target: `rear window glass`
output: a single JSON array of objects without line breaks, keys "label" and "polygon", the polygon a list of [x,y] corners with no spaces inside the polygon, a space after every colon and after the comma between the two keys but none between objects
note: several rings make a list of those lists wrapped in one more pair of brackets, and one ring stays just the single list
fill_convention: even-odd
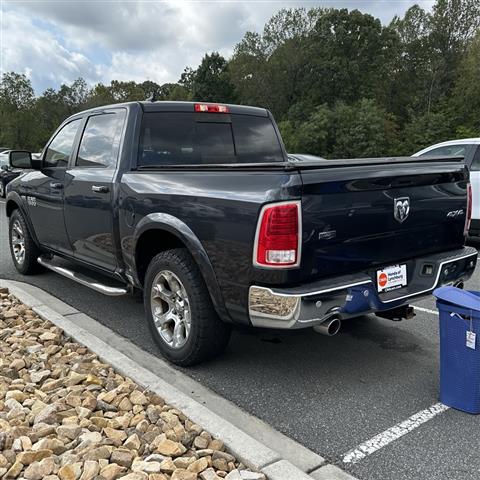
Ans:
[{"label": "rear window glass", "polygon": [[221,114],[157,112],[144,114],[140,139],[139,166],[205,164],[234,163],[254,163],[283,161],[283,153],[272,122],[268,117],[259,117],[248,115],[228,115]]}]

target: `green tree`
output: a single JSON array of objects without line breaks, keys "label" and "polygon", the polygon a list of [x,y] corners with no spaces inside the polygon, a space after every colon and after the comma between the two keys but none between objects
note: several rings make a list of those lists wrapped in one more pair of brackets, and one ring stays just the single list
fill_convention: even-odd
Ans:
[{"label": "green tree", "polygon": [[193,75],[192,86],[192,95],[195,100],[202,101],[229,102],[234,101],[234,87],[230,80],[227,61],[217,51],[204,56],[200,65]]},{"label": "green tree", "polygon": [[33,142],[35,125],[34,120],[34,109],[35,101],[34,92],[30,80],[24,74],[20,74],[13,72],[3,74],[0,83],[0,145],[12,148],[31,148],[34,144]]},{"label": "green tree", "polygon": [[451,118],[448,113],[442,112],[434,113],[430,112],[425,114],[412,117],[408,124],[405,125],[402,137],[403,137],[401,153],[407,155],[411,155],[417,151],[432,144],[451,139],[454,137],[455,128],[452,124]]},{"label": "green tree", "polygon": [[337,10],[331,9],[326,11],[318,20],[310,38],[308,51],[309,65],[309,74],[305,81],[309,88],[309,96],[317,103],[327,103],[332,105],[339,101],[351,103],[363,98],[373,98],[384,102],[387,96],[387,86],[392,74],[392,66],[397,47],[398,37],[392,29],[382,26],[381,22],[370,15],[361,13],[357,10],[349,11],[345,9]]},{"label": "green tree", "polygon": [[331,109],[326,104],[315,108],[314,112],[304,121],[287,120],[280,122],[279,126],[287,151],[291,153],[306,153],[324,157],[328,155],[332,138],[332,127],[333,121]]},{"label": "green tree", "polygon": [[341,158],[364,157],[378,157],[393,154],[397,151],[397,128],[394,117],[376,104],[374,100],[364,99],[353,105],[347,105],[340,102],[335,108],[333,114],[333,131],[334,143],[330,153],[330,157]]},{"label": "green tree", "polygon": [[451,100],[450,115],[455,119],[457,134],[462,137],[476,136],[480,135],[480,30],[469,47],[467,53],[460,64],[456,82]]}]

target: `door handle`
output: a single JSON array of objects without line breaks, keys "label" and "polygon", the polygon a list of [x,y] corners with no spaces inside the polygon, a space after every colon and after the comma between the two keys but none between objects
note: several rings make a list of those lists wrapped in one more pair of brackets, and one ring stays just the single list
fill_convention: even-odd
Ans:
[{"label": "door handle", "polygon": [[93,185],[91,188],[93,192],[100,193],[107,193],[110,191],[109,187],[105,186],[99,186]]},{"label": "door handle", "polygon": [[61,189],[63,188],[63,184],[62,183],[52,182],[51,181],[50,186],[51,188],[56,189]]}]

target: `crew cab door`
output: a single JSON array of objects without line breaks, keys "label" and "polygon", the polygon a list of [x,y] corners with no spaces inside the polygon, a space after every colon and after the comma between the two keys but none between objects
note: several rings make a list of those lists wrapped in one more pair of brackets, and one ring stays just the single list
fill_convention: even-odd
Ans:
[{"label": "crew cab door", "polygon": [[38,171],[31,172],[23,185],[29,215],[37,238],[41,244],[63,253],[71,253],[70,243],[66,233],[63,210],[65,173],[77,141],[82,119],[77,118],[64,125],[53,137],[44,152],[43,157],[43,168]]},{"label": "crew cab door", "polygon": [[109,271],[114,271],[117,265],[113,232],[114,224],[113,220],[114,212],[114,183],[120,144],[126,113],[125,109],[113,109],[89,116],[86,121],[79,144],[78,151],[66,173],[65,192],[65,204],[64,211],[66,228],[73,250],[73,256],[83,261]]}]

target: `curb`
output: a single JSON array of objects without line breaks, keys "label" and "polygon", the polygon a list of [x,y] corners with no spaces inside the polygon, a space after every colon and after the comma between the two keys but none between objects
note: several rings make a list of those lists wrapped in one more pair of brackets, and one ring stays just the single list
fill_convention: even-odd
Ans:
[{"label": "curb", "polygon": [[[51,322],[62,329],[65,333],[94,352],[104,361],[111,364],[119,373],[132,379],[143,388],[148,389],[162,397],[166,402],[180,410],[193,421],[223,441],[227,448],[244,464],[265,474],[271,480],[356,480],[342,470],[332,465],[326,465],[325,459],[273,429],[260,420],[246,413],[226,400],[218,396],[173,367],[165,361],[142,350],[131,342],[93,319],[37,287],[21,282],[0,279],[0,287],[5,287],[42,318]],[[225,418],[234,418],[238,424],[243,425],[241,429]],[[267,446],[275,446],[282,454]],[[251,430],[255,437],[243,430]]]}]

